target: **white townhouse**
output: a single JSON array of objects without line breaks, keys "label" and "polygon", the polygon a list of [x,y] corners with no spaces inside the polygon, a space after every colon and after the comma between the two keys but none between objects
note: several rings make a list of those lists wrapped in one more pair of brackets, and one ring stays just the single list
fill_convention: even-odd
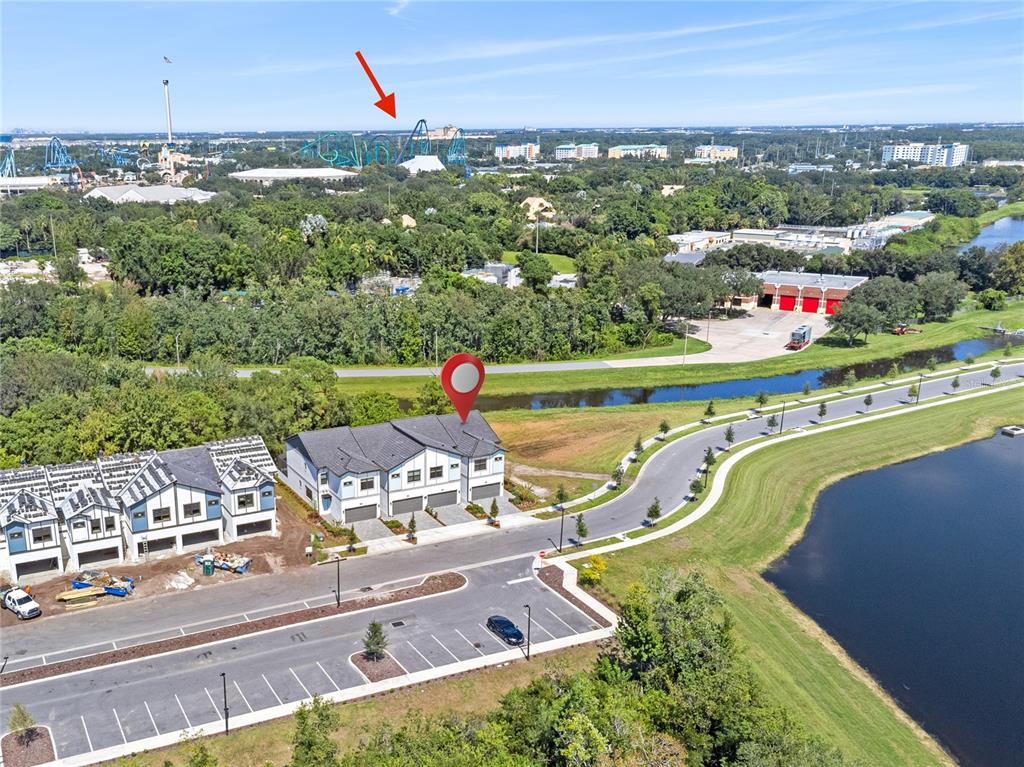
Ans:
[{"label": "white townhouse", "polygon": [[8,571],[14,581],[27,574],[76,570],[100,562],[136,560],[153,552],[171,550],[180,553],[186,548],[263,533],[276,534],[275,466],[259,435],[206,443],[196,448],[104,456],[71,464],[31,467],[0,472],[0,571]]},{"label": "white townhouse", "polygon": [[464,425],[456,414],[423,416],[358,427],[342,427],[300,433],[286,439],[286,468],[282,479],[305,501],[322,515],[344,524],[397,514],[503,496],[505,452],[496,434],[478,411],[472,411]]}]

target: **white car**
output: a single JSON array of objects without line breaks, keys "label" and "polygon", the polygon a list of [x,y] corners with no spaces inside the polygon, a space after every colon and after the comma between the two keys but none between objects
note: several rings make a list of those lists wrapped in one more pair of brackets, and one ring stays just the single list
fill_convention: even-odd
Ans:
[{"label": "white car", "polygon": [[16,614],[19,620],[24,620],[36,617],[42,614],[39,604],[26,592],[19,588],[12,588],[3,593],[3,607],[10,610]]}]

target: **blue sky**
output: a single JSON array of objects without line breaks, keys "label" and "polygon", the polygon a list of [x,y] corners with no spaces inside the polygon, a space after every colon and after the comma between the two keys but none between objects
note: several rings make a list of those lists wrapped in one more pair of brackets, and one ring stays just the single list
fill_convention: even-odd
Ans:
[{"label": "blue sky", "polygon": [[[0,4],[2,28],[0,129],[160,131],[164,121],[161,78],[171,78],[175,131],[409,128],[422,116],[433,126],[671,126],[978,121],[1024,120],[1024,4],[1019,2],[597,3],[313,2],[30,2],[6,0]],[[371,105],[376,97],[353,53],[361,49],[386,91],[397,91],[398,121],[393,121]]]}]

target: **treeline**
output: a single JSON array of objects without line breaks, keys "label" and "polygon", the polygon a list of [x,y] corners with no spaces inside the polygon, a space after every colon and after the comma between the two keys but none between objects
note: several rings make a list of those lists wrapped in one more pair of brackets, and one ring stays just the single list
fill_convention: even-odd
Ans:
[{"label": "treeline", "polygon": [[[318,697],[297,711],[287,767],[610,767],[614,765],[687,765],[691,767],[840,767],[849,763],[840,752],[806,730],[770,696],[758,680],[735,635],[732,616],[700,571],[685,576],[665,568],[648,572],[643,583],[634,584],[620,607],[621,622],[611,646],[588,671],[570,674],[551,672],[504,695],[493,710],[473,715],[410,716],[402,725],[376,724],[340,745],[338,710]],[[203,741],[197,740],[187,745],[189,767],[218,767],[218,761]],[[139,762],[128,756],[118,767],[138,767]]]}]

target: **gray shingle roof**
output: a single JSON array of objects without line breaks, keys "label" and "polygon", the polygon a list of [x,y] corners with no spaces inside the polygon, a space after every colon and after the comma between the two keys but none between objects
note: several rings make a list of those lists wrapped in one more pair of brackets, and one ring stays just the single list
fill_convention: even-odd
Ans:
[{"label": "gray shingle roof", "polygon": [[464,425],[456,414],[422,416],[359,427],[339,427],[323,430],[302,432],[287,438],[286,442],[304,453],[317,468],[327,468],[339,476],[349,472],[360,473],[382,470],[386,471],[410,459],[427,447],[455,453],[468,457],[488,456],[500,449],[500,440],[479,411],[473,410]]},{"label": "gray shingle roof", "polygon": [[116,498],[104,487],[82,487],[67,496],[59,508],[60,512],[64,518],[68,519],[94,506],[99,506],[114,510],[119,508]]},{"label": "gray shingle roof", "polygon": [[234,490],[240,487],[250,487],[262,484],[272,479],[267,473],[240,459],[236,459],[221,476],[221,480],[229,490]]},{"label": "gray shingle roof", "polygon": [[47,499],[27,490],[21,489],[0,508],[0,526],[7,526],[13,517],[18,517],[30,522],[45,519],[57,519],[57,514],[55,508]]}]

